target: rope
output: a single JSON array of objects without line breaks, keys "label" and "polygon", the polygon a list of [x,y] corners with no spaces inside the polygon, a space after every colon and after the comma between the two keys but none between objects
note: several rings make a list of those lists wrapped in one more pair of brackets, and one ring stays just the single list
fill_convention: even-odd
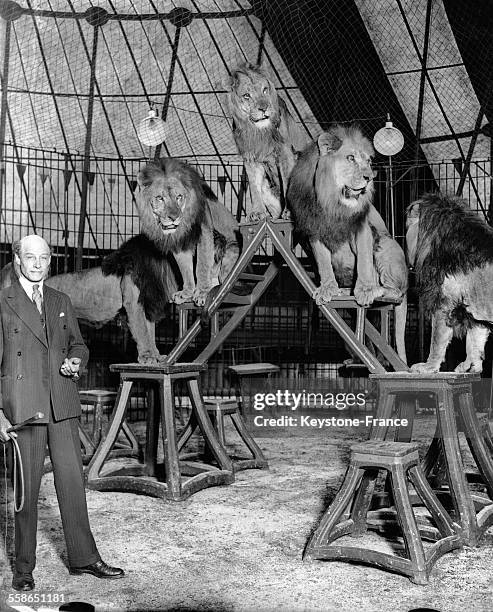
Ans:
[{"label": "rope", "polygon": [[[15,438],[11,436],[11,439],[13,447],[14,464],[13,471],[14,504],[14,512],[19,512],[24,508],[25,494],[25,488],[23,464],[18,442]],[[20,486],[20,491],[21,491],[19,504],[18,501],[17,489],[18,483],[18,476],[19,474]]]},{"label": "rope", "polygon": [[[19,512],[23,509],[25,498],[25,488],[23,464],[21,455],[18,443],[14,436],[9,435],[10,441],[12,442],[14,462],[13,471],[14,503],[14,512]],[[3,453],[4,486],[5,498],[4,502],[5,506],[4,525],[4,550],[7,559],[8,557],[8,527],[9,523],[8,506],[8,485],[7,466],[6,443],[2,443]],[[20,478],[20,501],[18,501],[18,493],[17,486]],[[14,523],[14,538],[15,536],[15,521]]]},{"label": "rope", "polygon": [[[12,442],[13,452],[13,481],[14,503],[14,508],[15,512],[19,512],[23,509],[25,500],[25,484],[23,464],[20,449],[17,441],[15,437],[9,434],[10,441]],[[4,489],[6,496],[8,485],[6,451],[6,443],[3,444]],[[6,502],[6,527],[8,514],[7,509],[8,504]],[[20,497],[18,494],[18,487],[20,484]]]},{"label": "rope", "polygon": [[4,542],[4,547],[5,553],[7,556],[8,532],[8,513],[7,492],[8,488],[7,467],[6,444],[2,444],[3,450],[3,459],[4,479],[5,503],[5,519]]}]

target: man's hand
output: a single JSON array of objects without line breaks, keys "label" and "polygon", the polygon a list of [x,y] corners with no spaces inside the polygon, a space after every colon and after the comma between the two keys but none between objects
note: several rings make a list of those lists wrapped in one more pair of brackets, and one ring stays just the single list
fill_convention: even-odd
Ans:
[{"label": "man's hand", "polygon": [[10,441],[10,436],[17,437],[17,435],[15,432],[7,433],[7,431],[12,425],[5,415],[1,409],[0,412],[0,442],[3,443]]},{"label": "man's hand", "polygon": [[74,357],[72,358],[66,358],[61,366],[60,371],[61,374],[68,377],[73,377],[76,381],[79,377],[79,370],[81,362],[81,358]]}]

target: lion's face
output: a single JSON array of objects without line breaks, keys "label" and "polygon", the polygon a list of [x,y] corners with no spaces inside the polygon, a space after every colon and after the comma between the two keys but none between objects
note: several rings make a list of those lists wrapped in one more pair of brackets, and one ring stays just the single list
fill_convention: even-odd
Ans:
[{"label": "lion's face", "polygon": [[230,102],[233,113],[238,120],[247,122],[259,130],[271,127],[273,120],[278,116],[278,107],[277,94],[275,88],[269,80],[260,70],[256,70],[249,68],[242,68],[233,73],[231,84]]},{"label": "lion's face", "polygon": [[[136,202],[141,223],[141,232],[157,244],[162,250],[175,252],[182,247],[185,242],[189,245],[189,239],[192,233],[192,228],[200,228],[206,208],[207,197],[204,191],[205,183],[197,171],[186,163],[172,158],[163,158],[154,162],[147,163],[137,174],[137,179],[140,189],[136,195]],[[191,239],[194,245],[198,237],[196,232]]]},{"label": "lion's face", "polygon": [[357,207],[360,200],[373,191],[373,171],[371,167],[371,157],[364,151],[359,150],[350,143],[344,143],[334,161],[334,171],[336,179],[336,183],[340,193],[339,201],[343,204],[352,207]]},{"label": "lion's face", "polygon": [[317,194],[323,198],[325,193],[331,201],[336,197],[340,204],[356,212],[364,207],[371,201],[373,193],[373,179],[375,174],[372,168],[373,149],[369,141],[356,131],[352,132],[340,128],[336,130],[322,133],[318,139],[320,157],[316,176]]},{"label": "lion's face", "polygon": [[182,222],[188,199],[188,190],[177,177],[170,177],[163,176],[155,178],[151,185],[147,189],[147,199],[156,223],[162,231],[163,235],[169,235],[175,233]]}]

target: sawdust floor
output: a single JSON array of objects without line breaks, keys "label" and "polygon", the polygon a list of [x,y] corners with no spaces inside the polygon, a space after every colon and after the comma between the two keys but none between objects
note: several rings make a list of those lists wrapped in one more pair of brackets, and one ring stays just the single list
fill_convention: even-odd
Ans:
[{"label": "sawdust floor", "polygon": [[[445,555],[437,562],[428,586],[415,586],[407,578],[369,567],[338,562],[302,562],[301,555],[310,533],[340,485],[347,464],[350,443],[367,438],[367,430],[332,429],[307,433],[285,430],[257,439],[269,460],[270,470],[250,470],[238,472],[234,484],[202,490],[183,502],[172,502],[130,493],[87,491],[87,497],[93,532],[104,560],[125,568],[127,575],[124,580],[102,581],[89,576],[76,577],[68,575],[64,558],[64,544],[51,474],[45,475],[41,492],[37,567],[35,571],[36,589],[33,593],[43,596],[63,595],[64,602],[90,602],[98,611],[205,610],[223,611],[316,610],[344,612],[408,611],[420,608],[434,609],[443,612],[490,612],[493,608],[493,529],[484,534],[479,547]],[[418,439],[423,440],[434,428],[429,417],[418,419]],[[4,598],[12,598],[9,570],[6,575]],[[143,424],[137,424],[139,437],[143,432]],[[43,608],[41,604],[30,604],[35,609]]]}]

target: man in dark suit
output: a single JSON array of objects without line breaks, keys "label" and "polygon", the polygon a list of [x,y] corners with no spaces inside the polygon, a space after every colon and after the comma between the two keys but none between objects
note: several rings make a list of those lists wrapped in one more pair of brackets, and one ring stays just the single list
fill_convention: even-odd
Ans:
[{"label": "man in dark suit", "polygon": [[12,585],[15,590],[30,591],[35,587],[32,573],[35,566],[38,497],[47,443],[53,467],[54,480],[66,542],[70,574],[88,573],[100,578],[120,578],[125,575],[122,569],[111,567],[102,561],[95,544],[88,521],[77,419],[80,414],[80,404],[76,382],[80,368],[85,366],[88,358],[88,350],[84,343],[68,296],[45,285],[44,280],[48,275],[51,253],[48,244],[38,235],[30,235],[14,244],[14,262],[19,275],[0,294],[0,441],[9,441],[6,429],[31,417],[38,412],[43,413],[43,418],[18,430],[17,438],[24,467],[25,487],[24,508],[15,515],[15,569]]}]

